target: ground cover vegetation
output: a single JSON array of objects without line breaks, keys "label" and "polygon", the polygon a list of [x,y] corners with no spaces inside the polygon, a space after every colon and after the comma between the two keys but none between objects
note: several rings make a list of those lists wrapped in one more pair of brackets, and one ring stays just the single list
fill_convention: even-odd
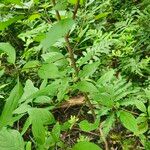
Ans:
[{"label": "ground cover vegetation", "polygon": [[150,56],[150,0],[0,0],[0,109],[0,150],[103,150],[150,150]]}]

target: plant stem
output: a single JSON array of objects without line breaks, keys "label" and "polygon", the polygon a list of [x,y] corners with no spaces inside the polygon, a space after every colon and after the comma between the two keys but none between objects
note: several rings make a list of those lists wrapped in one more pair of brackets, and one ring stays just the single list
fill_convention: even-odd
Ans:
[{"label": "plant stem", "polygon": [[[71,61],[71,65],[75,71],[76,78],[78,75],[78,69],[76,65],[76,62],[74,57],[74,53],[69,40],[70,31],[69,30],[65,37],[66,44],[69,55]],[[78,2],[79,3],[78,1],[75,7],[75,9],[73,15],[74,20],[76,18],[76,14],[79,6]],[[60,11],[55,10],[56,14],[58,20],[60,21],[61,19],[59,12]],[[53,5],[55,6],[56,4],[55,0],[52,0]],[[77,0],[79,1],[81,0]]]},{"label": "plant stem", "polygon": [[79,7],[80,1],[81,0],[77,0],[77,2],[74,8],[73,17],[71,18],[75,19],[76,17],[77,12]]},{"label": "plant stem", "polygon": [[[58,10],[55,10],[56,14],[58,20],[61,20],[61,17]],[[57,5],[56,4],[55,0],[52,0],[52,1],[53,6]]]},{"label": "plant stem", "polygon": [[94,121],[96,120],[96,116],[93,105],[91,103],[88,97],[87,93],[84,93],[85,100],[87,103],[92,113]]},{"label": "plant stem", "polygon": [[[69,55],[69,57],[71,61],[71,65],[73,68],[75,72],[75,76],[78,77],[78,74],[79,70],[76,64],[76,61],[74,57],[74,52],[73,48],[72,48],[69,40],[70,32],[69,30],[65,37],[65,40],[67,48]],[[94,109],[94,108],[89,99],[87,93],[84,93],[85,98],[92,113],[94,120],[96,119],[96,115]],[[79,7],[80,1],[81,0],[77,0],[77,2],[74,8],[74,10],[72,18],[74,21],[76,18],[77,12]],[[61,15],[60,17],[59,11],[55,10],[57,18],[60,22],[61,19]],[[56,4],[55,0],[52,0],[53,5],[55,6]]]},{"label": "plant stem", "polygon": [[105,150],[109,150],[108,142],[107,141],[105,137],[101,128],[101,125],[99,128],[100,135],[100,139],[101,137],[104,142],[105,146]]}]

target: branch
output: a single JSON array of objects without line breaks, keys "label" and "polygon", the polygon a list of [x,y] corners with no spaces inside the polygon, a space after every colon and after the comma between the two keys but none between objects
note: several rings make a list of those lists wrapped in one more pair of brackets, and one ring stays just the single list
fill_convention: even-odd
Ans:
[{"label": "branch", "polygon": [[[58,20],[61,20],[61,17],[58,10],[55,10],[56,14]],[[53,6],[57,5],[56,4],[55,0],[52,0],[52,1]]]},{"label": "branch", "polygon": [[77,12],[79,7],[80,1],[81,0],[77,0],[77,2],[74,8],[73,17],[71,18],[75,19],[76,17]]},{"label": "branch", "polygon": [[68,35],[68,33],[65,37],[66,44],[68,51],[71,62],[71,65],[75,71],[75,75],[78,76],[78,69],[76,65],[76,62],[74,57],[74,53],[69,41]]}]

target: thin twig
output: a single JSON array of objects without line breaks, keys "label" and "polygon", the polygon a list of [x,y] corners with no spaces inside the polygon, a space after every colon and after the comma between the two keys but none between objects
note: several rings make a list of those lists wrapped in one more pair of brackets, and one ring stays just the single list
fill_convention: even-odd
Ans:
[{"label": "thin twig", "polygon": [[81,0],[77,0],[77,2],[74,8],[73,17],[71,18],[75,19],[76,17],[77,12],[79,7],[80,1]]},{"label": "thin twig", "polygon": [[66,44],[68,51],[71,62],[71,65],[75,71],[75,75],[78,76],[78,69],[76,65],[76,62],[74,57],[74,53],[72,48],[70,44],[70,42],[67,34],[65,37]]},{"label": "thin twig", "polygon": [[[58,10],[55,10],[56,14],[58,20],[61,20],[61,17]],[[52,0],[52,1],[53,6],[57,5],[56,4],[55,0]]]},{"label": "thin twig", "polygon": [[85,100],[87,103],[92,113],[94,120],[96,120],[96,116],[93,105],[91,103],[87,95],[87,93],[84,93]]},{"label": "thin twig", "polygon": [[99,128],[100,136],[104,142],[105,146],[105,150],[109,150],[108,142],[107,141],[105,137],[101,128],[101,124]]}]

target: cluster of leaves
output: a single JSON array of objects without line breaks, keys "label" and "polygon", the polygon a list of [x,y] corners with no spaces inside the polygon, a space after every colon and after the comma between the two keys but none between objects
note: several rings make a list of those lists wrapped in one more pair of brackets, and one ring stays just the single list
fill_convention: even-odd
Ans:
[{"label": "cluster of leaves", "polygon": [[[1,60],[0,73],[0,105],[1,109],[0,120],[0,149],[5,150],[29,150],[33,149],[46,150],[81,150],[120,149],[150,149],[150,132],[149,128],[150,116],[150,70],[149,66],[150,60],[149,56],[150,44],[149,40],[150,36],[150,4],[149,0],[140,2],[139,1],[101,0],[58,0],[46,1],[32,0],[28,1],[24,0],[1,0],[0,5],[0,56]],[[54,111],[60,111],[66,109],[63,104],[67,105],[73,97],[73,106],[68,105],[71,115],[66,114],[68,117],[63,120],[60,113],[58,117]],[[74,106],[81,109],[74,115]],[[82,97],[85,101],[79,102],[76,97]],[[77,135],[73,136],[77,131]]]}]

